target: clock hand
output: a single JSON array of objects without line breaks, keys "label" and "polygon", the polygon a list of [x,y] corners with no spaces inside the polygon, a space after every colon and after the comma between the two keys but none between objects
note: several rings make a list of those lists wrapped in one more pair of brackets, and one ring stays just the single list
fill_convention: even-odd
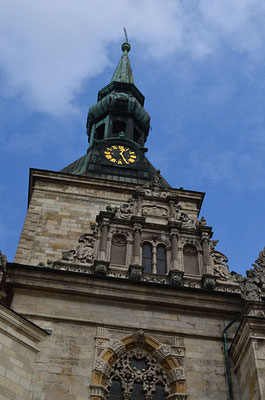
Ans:
[{"label": "clock hand", "polygon": [[120,150],[120,155],[123,159],[126,164],[129,164],[129,162],[126,162],[128,161],[124,158],[123,153],[125,150],[123,149],[124,150]]}]

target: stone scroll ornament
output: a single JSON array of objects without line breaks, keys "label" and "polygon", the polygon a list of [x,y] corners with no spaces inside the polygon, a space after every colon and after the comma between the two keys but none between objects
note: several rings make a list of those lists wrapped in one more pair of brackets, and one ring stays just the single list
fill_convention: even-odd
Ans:
[{"label": "stone scroll ornament", "polygon": [[232,271],[231,274],[234,281],[239,283],[242,298],[246,300],[255,301],[262,301],[262,290],[265,286],[265,248],[261,251],[260,251],[258,259],[252,264],[254,268],[246,271],[246,277],[243,277],[242,275]]},{"label": "stone scroll ornament", "polygon": [[92,235],[88,234],[84,234],[80,236],[79,241],[78,239],[79,244],[76,248],[76,250],[64,251],[62,253],[62,260],[67,261],[78,261],[82,263],[85,263],[92,264],[94,260],[94,245],[95,239]]}]

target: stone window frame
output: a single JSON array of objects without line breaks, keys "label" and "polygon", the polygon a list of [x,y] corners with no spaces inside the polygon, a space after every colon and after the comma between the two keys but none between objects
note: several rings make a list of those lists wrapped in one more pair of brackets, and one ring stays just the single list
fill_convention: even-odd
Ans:
[{"label": "stone window frame", "polygon": [[[143,256],[142,251],[144,243],[148,243],[152,245],[152,257],[153,255],[152,264],[152,270],[151,274],[156,274],[157,276],[157,271],[156,267],[157,263],[156,262],[156,250],[159,245],[161,245],[165,247],[166,251],[166,270],[165,275],[169,272],[170,266],[170,246],[168,242],[161,240],[147,238],[142,238],[140,246],[140,254],[141,266],[142,264],[142,258]],[[154,259],[155,257],[155,261],[154,263]],[[145,271],[142,272],[145,273]]]},{"label": "stone window frame", "polygon": [[151,336],[146,336],[142,330],[135,333],[127,335],[117,340],[109,347],[102,351],[102,353],[95,360],[92,372],[92,379],[90,387],[91,391],[90,400],[107,400],[109,396],[108,385],[111,370],[115,364],[121,357],[135,349],[140,349],[144,351],[160,365],[167,376],[168,385],[167,390],[170,393],[167,397],[167,399],[176,400],[186,400],[187,396],[186,390],[185,371],[180,361],[175,354],[171,346],[160,343],[158,340]]},{"label": "stone window frame", "polygon": [[109,263],[111,260],[111,254],[113,237],[118,234],[122,235],[126,237],[126,246],[125,264],[109,264],[111,265],[118,268],[124,269],[128,269],[129,263],[130,265],[131,253],[131,247],[130,232],[126,231],[122,229],[113,229],[110,233],[110,235],[108,239],[108,257]]},{"label": "stone window frame", "polygon": [[[200,245],[198,240],[194,239],[183,238],[181,242],[180,250],[181,258],[181,265],[183,265],[184,275],[196,277],[202,276],[203,275],[204,267],[202,251],[202,249]],[[184,248],[186,244],[191,244],[195,246],[197,251],[198,263],[199,271],[199,275],[195,274],[190,274],[185,272],[184,259]]]}]

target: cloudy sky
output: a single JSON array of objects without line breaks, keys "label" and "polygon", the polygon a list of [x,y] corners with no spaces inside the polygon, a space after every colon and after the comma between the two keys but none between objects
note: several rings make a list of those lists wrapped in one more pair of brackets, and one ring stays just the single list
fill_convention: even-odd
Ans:
[{"label": "cloudy sky", "polygon": [[74,0],[22,0],[0,0],[0,149],[1,153],[0,210],[0,248],[8,257],[9,262],[13,260],[26,212],[27,204],[29,167],[53,170],[59,170],[84,154],[88,148],[85,128],[87,109],[96,102],[97,91],[108,83],[121,55],[120,45],[124,40],[122,26],[126,26],[132,48],[130,55],[136,85],[146,97],[145,107],[150,114],[152,127],[147,144],[150,159],[172,186],[207,192],[201,214],[214,229],[214,238],[219,239],[218,250],[228,255],[230,270],[245,271],[254,262],[265,243],[264,199],[265,195],[265,94],[264,66],[265,56],[265,0],[112,0]]}]

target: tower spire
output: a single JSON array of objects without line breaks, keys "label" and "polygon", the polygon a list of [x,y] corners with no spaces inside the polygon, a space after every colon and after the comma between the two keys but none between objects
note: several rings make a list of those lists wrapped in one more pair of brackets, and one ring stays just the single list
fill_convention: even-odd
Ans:
[{"label": "tower spire", "polygon": [[126,28],[123,28],[125,36],[126,41],[122,44],[121,48],[123,52],[123,54],[113,75],[111,81],[131,83],[134,84],[134,81],[132,71],[128,54],[131,48],[130,43],[129,45],[128,38]]}]

